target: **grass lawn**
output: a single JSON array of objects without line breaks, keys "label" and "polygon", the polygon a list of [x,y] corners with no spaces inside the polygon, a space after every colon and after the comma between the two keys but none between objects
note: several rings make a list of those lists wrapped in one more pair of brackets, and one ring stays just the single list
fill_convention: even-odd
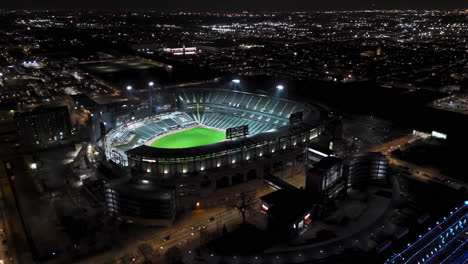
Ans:
[{"label": "grass lawn", "polygon": [[167,135],[155,141],[151,145],[152,147],[163,148],[187,148],[215,143],[226,139],[225,131],[223,132],[202,127],[196,127],[191,129]]}]

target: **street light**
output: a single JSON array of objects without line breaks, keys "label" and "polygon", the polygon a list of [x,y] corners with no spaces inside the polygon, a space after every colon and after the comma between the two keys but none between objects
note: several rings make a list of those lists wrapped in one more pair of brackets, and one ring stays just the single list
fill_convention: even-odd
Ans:
[{"label": "street light", "polygon": [[149,84],[149,86],[154,86],[154,82],[151,81],[147,84]]},{"label": "street light", "polygon": [[129,91],[132,90],[132,86],[129,85],[125,88]]},{"label": "street light", "polygon": [[240,84],[240,80],[238,79],[233,79],[232,82],[236,84]]},{"label": "street light", "polygon": [[284,88],[284,86],[280,84],[276,86],[276,89],[281,90],[285,89]]}]

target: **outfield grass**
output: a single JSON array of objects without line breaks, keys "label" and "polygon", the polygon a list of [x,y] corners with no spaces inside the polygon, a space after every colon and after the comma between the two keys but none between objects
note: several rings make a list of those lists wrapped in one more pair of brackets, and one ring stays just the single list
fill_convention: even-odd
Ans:
[{"label": "outfield grass", "polygon": [[171,149],[180,148],[186,148],[210,144],[214,143],[219,142],[226,139],[225,132],[220,131],[206,128],[202,127],[196,127],[191,129],[167,135],[155,141],[151,145],[152,147],[163,148],[173,148]]}]

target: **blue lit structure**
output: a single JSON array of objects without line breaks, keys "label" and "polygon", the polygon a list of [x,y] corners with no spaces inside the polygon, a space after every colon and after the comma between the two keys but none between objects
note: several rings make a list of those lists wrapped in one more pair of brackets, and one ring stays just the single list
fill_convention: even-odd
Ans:
[{"label": "blue lit structure", "polygon": [[467,242],[468,232],[468,206],[466,201],[465,204],[460,208],[456,208],[456,212],[453,212],[440,223],[422,236],[420,236],[418,240],[403,251],[393,256],[384,263],[388,264],[392,263],[399,264],[415,264],[438,263],[464,263],[468,258],[468,246]]}]

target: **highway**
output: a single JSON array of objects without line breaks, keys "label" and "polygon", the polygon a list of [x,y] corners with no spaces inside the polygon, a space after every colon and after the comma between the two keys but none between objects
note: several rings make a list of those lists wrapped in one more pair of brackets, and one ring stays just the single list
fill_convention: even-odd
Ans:
[{"label": "highway", "polygon": [[397,139],[375,146],[369,148],[365,151],[374,152],[380,152],[388,157],[390,164],[398,168],[404,173],[401,175],[422,182],[430,182],[438,184],[441,184],[453,189],[458,190],[463,186],[468,191],[468,184],[460,181],[460,180],[448,177],[444,175],[437,169],[424,167],[405,161],[396,158],[390,155],[392,152],[405,146],[413,143],[419,140],[424,140],[425,136],[418,134],[413,135],[407,135]]},{"label": "highway", "polygon": [[427,233],[421,236],[417,241],[412,244],[405,250],[389,259],[386,263],[405,264],[435,263],[440,263],[450,257],[450,253],[457,249],[466,242],[468,226],[468,206],[464,205],[453,212],[440,223],[439,223],[434,227],[429,229]]},{"label": "highway", "polygon": [[417,135],[410,134],[399,138],[377,145],[370,147],[364,150],[366,152],[380,152],[383,154],[388,155],[395,150],[396,150],[404,146],[412,143],[422,138],[422,137],[417,134]]}]

